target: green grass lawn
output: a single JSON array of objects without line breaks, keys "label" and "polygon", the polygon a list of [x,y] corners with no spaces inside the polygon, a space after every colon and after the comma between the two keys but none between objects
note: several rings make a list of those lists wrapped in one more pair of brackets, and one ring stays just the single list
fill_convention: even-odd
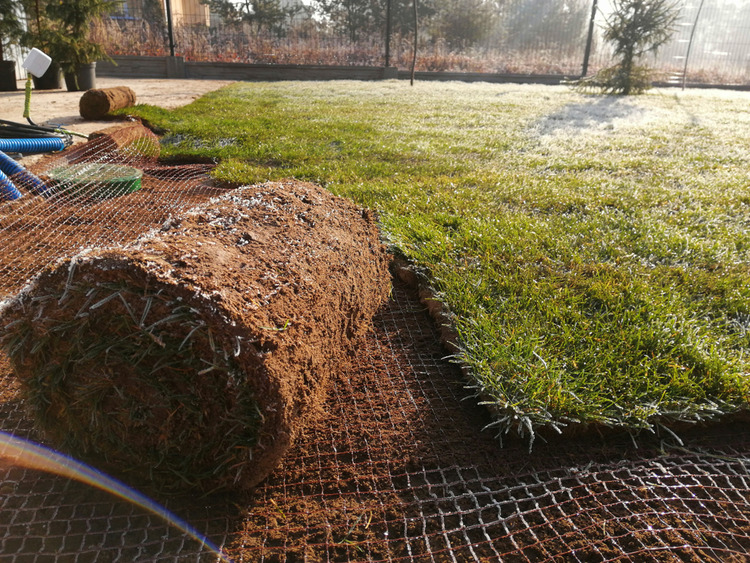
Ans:
[{"label": "green grass lawn", "polygon": [[497,431],[531,437],[542,427],[560,427],[572,423],[595,423],[631,429],[651,429],[670,422],[708,419],[746,408],[750,392],[750,93],[662,90],[630,98],[585,96],[563,87],[443,83],[342,82],[237,83],[175,111],[139,105],[135,112],[167,131],[165,153],[219,157],[218,178],[242,184],[289,177],[314,181],[379,211],[383,235],[395,251],[413,262],[451,311],[460,340],[458,360],[470,368],[472,391],[494,411]]}]

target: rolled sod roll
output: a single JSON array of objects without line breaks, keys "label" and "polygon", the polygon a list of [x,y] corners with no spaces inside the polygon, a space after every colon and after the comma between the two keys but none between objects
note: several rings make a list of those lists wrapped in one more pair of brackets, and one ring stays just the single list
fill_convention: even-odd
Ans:
[{"label": "rolled sod roll", "polygon": [[115,87],[102,89],[90,89],[83,94],[79,102],[79,108],[80,114],[83,118],[93,120],[101,119],[111,112],[118,109],[123,109],[135,105],[136,101],[136,94],[132,89],[126,86],[119,86]]},{"label": "rolled sod roll", "polygon": [[127,122],[90,133],[88,142],[76,144],[66,150],[65,156],[70,163],[101,161],[110,159],[114,161],[147,161],[156,162],[160,153],[160,147],[159,138],[151,131],[139,122]]},{"label": "rolled sod roll", "polygon": [[188,212],[125,247],[89,250],[49,267],[12,298],[0,304],[1,343],[22,386],[24,401],[45,438],[54,446],[131,480],[151,482],[161,491],[249,490],[271,472],[309,418],[317,415],[328,382],[356,348],[357,339],[371,327],[371,318],[390,293],[389,261],[370,213],[313,185],[287,181],[240,188]]}]

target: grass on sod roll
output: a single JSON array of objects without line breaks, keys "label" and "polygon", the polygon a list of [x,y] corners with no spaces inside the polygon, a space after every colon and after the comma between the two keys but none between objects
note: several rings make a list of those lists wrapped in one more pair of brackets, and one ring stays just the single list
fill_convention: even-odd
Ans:
[{"label": "grass on sod roll", "polygon": [[[44,307],[34,319],[16,320],[4,338],[10,356],[22,368],[19,374],[25,384],[25,400],[38,418],[37,425],[63,449],[85,457],[95,452],[123,472],[143,473],[148,466],[150,481],[156,481],[165,493],[188,486],[207,490],[218,483],[225,488],[235,475],[238,481],[245,465],[250,467],[263,414],[231,352],[216,344],[214,335],[197,310],[178,299],[171,299],[160,290],[152,292],[127,283],[91,285],[85,281],[66,284],[64,291],[45,294],[37,287],[35,300],[57,303],[52,315],[43,317]],[[25,361],[25,354],[35,355],[35,360]]]},{"label": "grass on sod roll", "polygon": [[473,392],[493,410],[498,434],[512,433],[532,438],[541,427],[558,428],[577,421],[640,430],[671,422],[710,419],[747,408],[750,388],[750,92],[655,90],[638,97],[590,97],[563,87],[448,83],[342,82],[237,83],[173,111],[138,105],[134,112],[166,131],[164,153],[215,157],[222,161],[215,174],[222,179],[243,184],[291,176],[312,181],[379,211],[382,230],[391,246],[418,266],[439,298],[448,305],[460,338],[458,360],[470,368]]}]

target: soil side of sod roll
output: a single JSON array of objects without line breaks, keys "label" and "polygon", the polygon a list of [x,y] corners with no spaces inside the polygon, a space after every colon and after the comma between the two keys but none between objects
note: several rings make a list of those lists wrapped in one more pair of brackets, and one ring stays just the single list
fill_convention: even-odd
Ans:
[{"label": "soil side of sod roll", "polygon": [[161,492],[250,490],[275,467],[309,417],[316,415],[330,379],[351,354],[391,289],[387,257],[371,213],[308,183],[285,182],[240,188],[184,214],[126,247],[89,250],[49,267],[20,292],[0,306],[1,345],[9,357],[37,426],[51,444],[132,480],[152,483]]}]

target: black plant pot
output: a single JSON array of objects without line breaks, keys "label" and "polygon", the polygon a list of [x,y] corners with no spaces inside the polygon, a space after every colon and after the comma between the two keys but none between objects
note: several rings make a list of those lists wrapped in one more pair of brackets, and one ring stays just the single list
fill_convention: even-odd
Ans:
[{"label": "black plant pot", "polygon": [[62,74],[59,65],[53,62],[45,73],[40,77],[32,76],[32,79],[35,89],[40,90],[45,90],[60,89],[62,86]]},{"label": "black plant pot", "polygon": [[16,73],[16,63],[13,61],[0,61],[0,91],[13,91],[17,90]]},{"label": "black plant pot", "polygon": [[79,91],[85,91],[91,89],[96,88],[96,62],[92,62],[93,63],[79,64],[77,67],[75,72],[65,73],[65,82],[67,90],[72,92]]}]

